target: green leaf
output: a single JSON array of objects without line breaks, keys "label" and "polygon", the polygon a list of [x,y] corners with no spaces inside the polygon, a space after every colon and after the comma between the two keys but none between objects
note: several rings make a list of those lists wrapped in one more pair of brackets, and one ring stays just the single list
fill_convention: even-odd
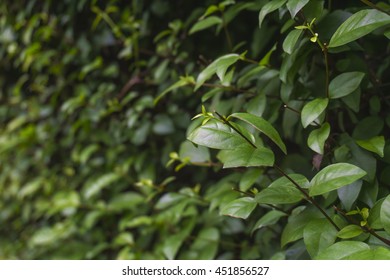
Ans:
[{"label": "green leaf", "polygon": [[258,220],[252,230],[252,233],[256,230],[264,227],[272,225],[278,222],[281,217],[286,216],[286,213],[276,210],[271,210],[271,211],[267,213]]},{"label": "green leaf", "polygon": [[176,89],[190,84],[194,84],[195,82],[193,78],[194,77],[181,77],[180,80],[175,83],[169,87],[157,96],[154,100],[154,105],[155,105],[168,93]]},{"label": "green leaf", "polygon": [[332,245],[321,252],[316,258],[318,260],[339,260],[346,259],[350,256],[358,252],[368,250],[370,249],[369,245],[363,242],[357,241],[341,241],[343,242],[338,242]]},{"label": "green leaf", "polygon": [[337,231],[333,225],[329,221],[325,219],[318,219],[310,221],[304,228],[303,235],[305,245],[308,252],[313,259],[322,251],[334,243],[336,239]]},{"label": "green leaf", "polygon": [[262,23],[266,15],[278,9],[282,6],[288,1],[286,0],[273,0],[264,5],[260,11],[259,16],[259,28],[261,28]]},{"label": "green leaf", "polygon": [[287,53],[291,55],[297,42],[303,30],[299,29],[294,29],[288,34],[283,43],[283,50]]},{"label": "green leaf", "polygon": [[345,21],[341,25],[336,31],[333,35],[329,43],[329,47],[336,47],[344,45],[368,34],[378,28],[385,25],[390,24],[390,16],[384,13],[374,9],[365,9],[367,10],[362,10],[354,14]]},{"label": "green leaf", "polygon": [[325,142],[328,138],[330,133],[330,127],[329,123],[325,123],[318,129],[314,130],[309,134],[308,141],[308,146],[314,151],[319,154],[323,155],[324,153],[324,148]]},{"label": "green leaf", "polygon": [[229,67],[240,59],[241,59],[241,56],[237,54],[228,54],[221,57],[220,57],[214,61],[209,65],[198,75],[194,91],[195,91],[201,87],[204,83],[207,80],[213,75],[216,73],[221,81],[223,81],[226,72]]},{"label": "green leaf", "polygon": [[210,161],[210,154],[209,150],[205,147],[200,146],[196,147],[190,142],[186,141],[181,144],[179,152],[179,157],[182,159],[189,158],[191,162],[199,163],[202,162],[206,162]]},{"label": "green leaf", "polygon": [[340,98],[348,95],[355,91],[359,86],[365,74],[361,72],[348,72],[339,75],[332,80],[329,85],[329,96],[331,99]]},{"label": "green leaf", "polygon": [[240,180],[239,185],[240,190],[245,192],[246,191],[252,187],[252,186],[259,178],[263,173],[263,170],[262,170],[258,168],[249,168],[242,176]]},{"label": "green leaf", "polygon": [[382,229],[383,227],[383,225],[380,218],[380,214],[382,205],[385,198],[381,198],[383,199],[378,200],[371,209],[370,212],[368,219],[368,225],[373,229]]},{"label": "green leaf", "polygon": [[290,13],[292,18],[294,18],[299,11],[310,1],[308,0],[289,0],[287,4],[287,7]]},{"label": "green leaf", "polygon": [[256,148],[256,149],[248,144],[237,147],[230,151],[228,151],[224,159],[224,164],[223,168],[245,167],[262,166],[273,166],[274,162],[274,156],[273,152],[269,149],[264,147],[260,147]]},{"label": "green leaf", "polygon": [[345,209],[349,211],[356,200],[357,199],[363,184],[362,180],[359,180],[338,189],[337,190],[338,196]]},{"label": "green leaf", "polygon": [[[260,204],[289,204],[299,202],[303,198],[302,194],[296,187],[292,182],[285,177],[281,177],[275,181],[265,189],[256,194],[255,200]],[[299,185],[303,187],[309,183],[307,179],[303,175],[297,174],[291,174],[290,177]]]},{"label": "green leaf", "polygon": [[296,214],[294,212],[289,218],[287,224],[283,230],[281,238],[281,246],[283,247],[287,244],[295,241],[302,238],[305,226],[311,221],[317,218],[322,218],[320,212],[313,208],[308,208]]},{"label": "green leaf", "polygon": [[354,165],[347,163],[337,163],[328,166],[323,169],[314,176],[310,183],[309,194],[313,196],[324,194],[352,183],[366,175],[366,172],[360,168]]},{"label": "green leaf", "polygon": [[390,195],[388,195],[383,202],[381,207],[380,214],[380,219],[383,226],[386,232],[390,234]]},{"label": "green leaf", "polygon": [[227,204],[221,209],[220,214],[223,215],[232,216],[232,217],[245,219],[249,217],[249,216],[256,207],[257,205],[256,201],[253,198],[249,197],[243,197],[245,198],[241,198],[234,200]]},{"label": "green leaf", "polygon": [[361,147],[369,151],[373,152],[377,154],[381,157],[383,158],[384,156],[384,154],[385,140],[383,136],[377,136],[367,140],[357,140],[356,143]]},{"label": "green leaf", "polygon": [[340,230],[337,234],[337,237],[344,239],[347,239],[356,237],[363,233],[363,231],[361,227],[357,225],[348,225]]},{"label": "green leaf", "polygon": [[303,108],[301,114],[301,119],[303,127],[305,128],[318,118],[326,108],[328,106],[329,100],[326,98],[317,98],[307,103]]},{"label": "green leaf", "polygon": [[102,189],[108,186],[121,178],[118,174],[114,173],[108,173],[103,175],[89,183],[88,182],[84,188],[84,193],[83,191],[84,197],[87,201],[88,200],[94,196],[98,195]]},{"label": "green leaf", "polygon": [[206,124],[202,126],[195,129],[188,137],[188,139],[196,144],[204,146],[215,149],[234,149],[239,146],[247,143],[243,138],[228,126],[220,122],[215,121],[211,121]]},{"label": "green leaf", "polygon": [[189,35],[191,35],[197,32],[208,28],[215,25],[220,24],[223,22],[221,18],[216,16],[210,16],[195,23],[192,27],[189,32]]},{"label": "green leaf", "polygon": [[230,114],[229,118],[231,117],[239,119],[249,124],[256,129],[263,133],[268,137],[286,154],[287,154],[287,152],[286,147],[281,138],[279,134],[273,126],[267,121],[261,117],[247,113],[235,113],[231,115]]},{"label": "green leaf", "polygon": [[390,250],[386,248],[382,247],[377,247],[379,248],[372,249],[368,249],[356,252],[343,259],[347,260],[390,260]]}]

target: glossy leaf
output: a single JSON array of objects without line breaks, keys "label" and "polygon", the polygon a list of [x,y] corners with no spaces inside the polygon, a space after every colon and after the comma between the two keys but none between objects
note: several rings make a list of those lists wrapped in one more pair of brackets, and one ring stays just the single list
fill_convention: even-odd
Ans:
[{"label": "glossy leaf", "polygon": [[365,74],[361,72],[348,72],[339,75],[332,80],[329,85],[329,96],[331,99],[340,98],[348,95],[355,91],[359,86]]},{"label": "glossy leaf", "polygon": [[388,195],[384,201],[383,201],[380,212],[380,220],[386,232],[390,234],[390,195]]},{"label": "glossy leaf", "polygon": [[338,189],[337,190],[338,196],[341,202],[346,210],[350,210],[353,204],[356,200],[358,197],[361,190],[363,183],[361,179],[350,184],[345,186]]},{"label": "glossy leaf", "polygon": [[234,149],[239,146],[247,143],[242,137],[226,125],[220,122],[215,121],[211,121],[206,124],[202,126],[197,128],[188,136],[188,140],[200,145],[215,149]]},{"label": "glossy leaf", "polygon": [[172,91],[176,89],[190,84],[194,84],[195,82],[193,78],[191,77],[182,77],[180,80],[173,84],[161,93],[155,98],[154,103],[155,105],[167,94]]},{"label": "glossy leaf", "polygon": [[325,98],[317,98],[307,103],[303,108],[301,114],[301,119],[303,127],[305,128],[318,118],[326,108],[328,106],[329,100]]},{"label": "glossy leaf", "polygon": [[229,151],[226,155],[224,159],[224,168],[244,167],[263,166],[273,166],[274,162],[274,156],[273,152],[269,149],[264,147],[259,147],[256,149],[248,144],[249,145],[243,145]]},{"label": "glossy leaf", "polygon": [[240,59],[240,56],[237,54],[230,54],[220,57],[214,61],[208,66],[199,74],[197,78],[195,87],[195,91],[201,87],[204,83],[205,81],[209,79],[212,75],[217,74],[220,80],[223,81],[224,79],[225,74],[228,68]]},{"label": "glossy leaf", "polygon": [[299,11],[307,4],[308,4],[309,0],[288,0],[287,7],[290,13],[292,18],[294,18]]},{"label": "glossy leaf", "polygon": [[382,205],[385,198],[381,198],[383,199],[378,200],[370,210],[368,220],[368,225],[373,229],[382,229],[383,227],[383,225],[381,221],[380,214]]},{"label": "glossy leaf", "polygon": [[290,32],[285,39],[283,43],[283,49],[286,53],[291,54],[293,54],[292,53],[299,38],[302,33],[303,30],[295,29],[291,31]]},{"label": "glossy leaf", "polygon": [[282,6],[288,1],[286,0],[273,0],[264,5],[260,11],[259,16],[259,28],[261,28],[262,23],[266,15],[278,9]]},{"label": "glossy leaf", "polygon": [[321,252],[316,258],[318,260],[341,260],[346,259],[350,256],[358,252],[369,250],[370,248],[368,244],[358,241],[341,241],[343,242],[338,242],[332,245]]},{"label": "glossy leaf", "polygon": [[220,17],[214,16],[210,16],[208,17],[203,19],[195,23],[190,30],[189,33],[191,35],[195,33],[208,28],[215,25],[220,24],[222,23],[222,19]]},{"label": "glossy leaf", "polygon": [[352,183],[366,175],[366,172],[360,168],[354,165],[346,163],[337,163],[328,166],[323,169],[314,176],[310,183],[309,194],[313,196],[324,194]]},{"label": "glossy leaf", "polygon": [[[256,194],[255,200],[260,204],[289,204],[299,202],[303,197],[302,193],[300,192],[294,184],[285,177],[281,177],[275,181],[269,186]],[[303,187],[308,184],[308,180],[303,176],[299,174],[290,174],[289,176],[299,185]]]},{"label": "glossy leaf", "polygon": [[390,16],[384,13],[374,9],[365,9],[367,10],[362,10],[354,14],[345,21],[336,31],[333,35],[330,41],[329,46],[330,48],[341,46],[360,38],[370,33],[379,27],[384,26],[390,24]]},{"label": "glossy leaf", "polygon": [[348,260],[370,260],[368,261],[377,260],[390,260],[390,250],[386,248],[382,247],[377,247],[379,248],[372,249],[368,249],[356,252],[343,259]]},{"label": "glossy leaf", "polygon": [[258,220],[252,230],[252,234],[255,230],[268,226],[272,225],[278,222],[281,217],[286,216],[286,213],[276,210],[271,210],[271,211],[267,213]]},{"label": "glossy leaf", "polygon": [[329,221],[325,219],[316,219],[311,221],[304,227],[303,236],[305,245],[308,252],[313,259],[322,251],[334,243],[337,237],[337,231],[333,225]]},{"label": "glossy leaf", "polygon": [[308,146],[314,151],[319,154],[323,155],[324,153],[324,147],[325,143],[329,136],[330,132],[330,127],[329,123],[325,123],[318,129],[314,130],[309,134],[308,141]]},{"label": "glossy leaf", "polygon": [[231,216],[232,217],[245,219],[249,217],[249,216],[256,207],[257,205],[256,201],[253,198],[249,197],[245,197],[243,198],[239,198],[235,200],[234,200],[227,204],[221,209],[220,214],[223,215]]},{"label": "glossy leaf", "polygon": [[357,140],[356,143],[361,147],[369,151],[373,152],[377,154],[381,157],[383,158],[384,156],[384,154],[385,140],[383,136],[377,136],[367,140]]},{"label": "glossy leaf", "polygon": [[363,231],[361,227],[357,225],[348,225],[340,230],[337,234],[337,237],[344,239],[347,239],[356,237],[363,233]]},{"label": "glossy leaf", "polygon": [[241,120],[249,124],[256,129],[263,133],[268,137],[286,154],[287,154],[287,152],[286,147],[281,138],[279,134],[273,126],[267,121],[263,118],[258,116],[247,113],[235,113],[231,115],[230,114],[229,118],[233,117]]}]

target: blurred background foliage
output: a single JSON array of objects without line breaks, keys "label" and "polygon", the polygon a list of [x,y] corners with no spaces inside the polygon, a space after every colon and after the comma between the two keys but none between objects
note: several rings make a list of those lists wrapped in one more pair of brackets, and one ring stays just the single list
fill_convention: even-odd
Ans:
[{"label": "blurred background foliage", "polygon": [[[230,39],[226,40],[223,28],[216,26],[200,32],[190,31],[208,7],[221,1],[115,0],[104,1],[90,0],[37,1],[3,0],[0,6],[0,259],[259,259],[309,258],[302,242],[281,249],[280,238],[286,219],[272,226],[253,231],[255,223],[269,209],[259,209],[246,220],[220,215],[221,208],[253,187],[269,184],[274,175],[255,169],[222,170],[214,151],[196,147],[186,140],[187,131],[196,126],[190,119],[199,112],[202,101],[224,114],[246,109],[264,116],[278,128],[289,147],[289,156],[277,155],[284,167],[313,177],[312,152],[302,144],[303,129],[298,127],[299,118],[293,112],[281,110],[282,105],[302,91],[311,94],[323,80],[323,74],[317,74],[322,53],[315,54],[307,47],[301,48],[299,62],[285,62],[281,40],[292,23],[283,12],[270,15],[258,29],[259,10],[269,1],[227,1],[223,18],[229,29]],[[235,53],[248,51],[248,57],[258,60],[266,57],[267,71],[258,71],[252,66],[238,68],[242,88],[252,87],[263,93],[256,96],[215,88],[210,91],[193,91],[192,87],[182,87],[154,102],[158,95],[187,74],[194,75],[215,59],[233,49]],[[348,117],[352,128],[363,119],[364,124],[356,127],[354,134],[388,135],[390,113],[383,108],[390,103],[367,93],[361,111],[356,100],[345,100],[350,108],[338,111],[336,118]],[[376,182],[375,190],[367,187],[361,194],[361,201],[369,206],[389,192],[389,153],[379,161],[367,152],[359,150],[360,156]],[[364,46],[372,63],[380,64],[375,70],[388,92],[389,45],[386,38],[373,36]],[[355,44],[349,53],[334,55],[339,69],[371,70],[359,52],[361,47]],[[296,88],[283,88],[282,99],[278,98],[281,85],[278,69],[287,63],[298,65],[285,70],[285,81],[297,82]],[[339,9],[338,19],[345,17],[343,9],[356,10],[364,4],[349,4],[356,1],[335,1],[334,9]],[[303,101],[292,100],[288,105],[301,109]],[[311,61],[310,71],[304,72],[305,61]],[[358,149],[345,138],[346,146]],[[274,47],[275,54],[271,56],[266,55]],[[306,72],[298,81],[296,74]],[[324,22],[322,26],[324,34],[328,27]],[[325,1],[314,1],[323,7]]]}]

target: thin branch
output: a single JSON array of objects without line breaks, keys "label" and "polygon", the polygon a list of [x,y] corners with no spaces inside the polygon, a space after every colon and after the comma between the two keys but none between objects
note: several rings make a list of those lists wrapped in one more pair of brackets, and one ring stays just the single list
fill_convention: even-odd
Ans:
[{"label": "thin branch", "polygon": [[354,220],[343,211],[337,207],[335,206],[334,205],[334,209],[343,216],[349,221],[349,223],[360,226],[362,229],[364,231],[369,233],[377,238],[387,245],[390,246],[390,240],[387,239],[377,234],[373,229],[368,226],[362,226],[357,222]]}]

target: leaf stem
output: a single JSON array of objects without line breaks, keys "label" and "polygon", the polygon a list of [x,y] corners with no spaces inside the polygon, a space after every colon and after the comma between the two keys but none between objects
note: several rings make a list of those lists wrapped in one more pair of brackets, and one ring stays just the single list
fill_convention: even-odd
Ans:
[{"label": "leaf stem", "polygon": [[369,6],[370,6],[370,7],[380,11],[389,15],[390,15],[390,12],[383,9],[375,4],[368,0],[362,0],[360,1]]},{"label": "leaf stem", "polygon": [[283,176],[287,178],[290,182],[294,184],[294,186],[306,197],[306,201],[307,200],[316,207],[331,224],[339,231],[340,229],[337,225],[330,217],[320,205],[293,179],[287,174],[278,166],[275,163],[273,167]]},{"label": "leaf stem", "polygon": [[368,226],[362,226],[358,223],[352,219],[343,211],[336,206],[334,206],[334,209],[343,216],[352,224],[354,224],[360,226],[364,231],[369,233],[377,238],[387,245],[390,246],[390,240],[386,239],[387,238],[382,237],[376,233],[373,229]]},{"label": "leaf stem", "polygon": [[[298,190],[304,195],[307,201],[308,201],[316,207],[333,226],[338,230],[340,230],[340,229],[325,211],[299,184],[286,173],[278,166],[275,163],[273,166],[282,176],[286,177],[289,181],[293,183]],[[244,135],[232,125],[231,124],[227,118],[221,115],[217,112],[215,110],[215,112],[222,121],[231,128],[235,131],[253,147],[257,150],[257,146],[254,144]]]}]

